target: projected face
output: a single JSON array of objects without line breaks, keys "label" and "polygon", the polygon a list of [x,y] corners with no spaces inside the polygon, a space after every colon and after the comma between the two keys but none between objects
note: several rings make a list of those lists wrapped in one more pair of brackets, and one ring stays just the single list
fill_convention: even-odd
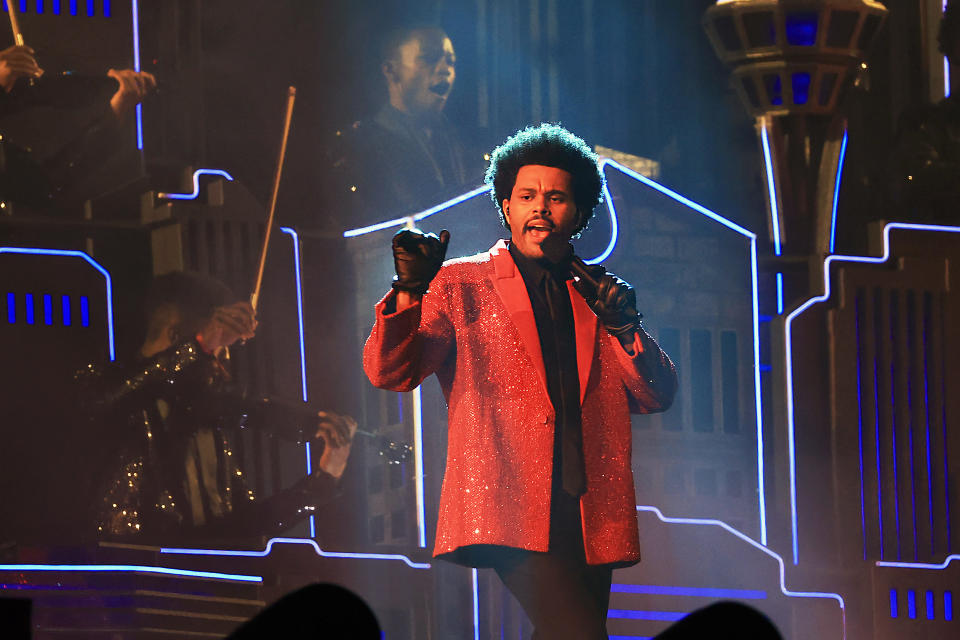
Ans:
[{"label": "projected face", "polygon": [[422,31],[400,46],[394,59],[384,64],[384,72],[391,86],[391,104],[400,110],[415,116],[427,116],[441,113],[454,84],[456,55],[450,38],[438,31]]},{"label": "projected face", "polygon": [[511,231],[511,240],[524,256],[535,259],[544,257],[540,245],[545,238],[552,233],[558,234],[566,240],[571,237],[579,219],[572,188],[572,177],[570,173],[558,168],[539,165],[524,165],[518,172],[510,197],[502,202],[501,206]]}]

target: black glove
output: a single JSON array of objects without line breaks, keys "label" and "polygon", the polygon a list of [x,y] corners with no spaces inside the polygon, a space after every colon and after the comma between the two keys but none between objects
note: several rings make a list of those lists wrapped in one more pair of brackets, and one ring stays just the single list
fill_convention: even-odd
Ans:
[{"label": "black glove", "polygon": [[432,233],[426,234],[418,230],[403,229],[394,234],[392,243],[396,276],[392,285],[394,289],[416,294],[424,294],[428,289],[430,281],[435,277],[444,260],[450,236],[447,230],[441,231],[440,236]]},{"label": "black glove", "polygon": [[639,327],[642,314],[637,313],[635,291],[631,285],[613,274],[607,272],[601,264],[589,267],[591,274],[598,283],[596,289],[582,278],[575,281],[575,285],[610,334],[619,337],[629,336]]}]

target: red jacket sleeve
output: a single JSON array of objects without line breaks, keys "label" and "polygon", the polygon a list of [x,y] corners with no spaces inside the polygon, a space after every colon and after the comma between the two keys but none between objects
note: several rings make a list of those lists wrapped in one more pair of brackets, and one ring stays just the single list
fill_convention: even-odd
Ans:
[{"label": "red jacket sleeve", "polygon": [[456,347],[453,326],[444,311],[444,302],[439,275],[421,302],[399,312],[387,313],[395,302],[395,292],[388,293],[375,307],[376,318],[373,328],[364,348],[363,362],[365,374],[374,386],[393,391],[409,391],[415,388],[427,377],[439,369]]}]

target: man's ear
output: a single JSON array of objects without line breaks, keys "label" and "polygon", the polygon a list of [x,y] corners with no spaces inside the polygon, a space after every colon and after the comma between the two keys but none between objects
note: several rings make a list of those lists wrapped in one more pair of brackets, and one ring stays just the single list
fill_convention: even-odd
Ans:
[{"label": "man's ear", "polygon": [[507,198],[502,201],[501,205],[501,209],[503,213],[505,219],[509,227],[510,222],[509,217],[509,199]]},{"label": "man's ear", "polygon": [[385,60],[381,65],[381,69],[382,73],[388,82],[396,82],[396,72],[395,61],[391,60]]}]

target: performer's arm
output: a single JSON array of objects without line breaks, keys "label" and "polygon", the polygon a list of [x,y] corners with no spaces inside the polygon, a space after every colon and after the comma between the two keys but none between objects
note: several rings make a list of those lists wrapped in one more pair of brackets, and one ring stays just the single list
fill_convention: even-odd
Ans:
[{"label": "performer's arm", "polygon": [[376,322],[364,348],[364,369],[372,384],[378,387],[395,391],[410,391],[440,367],[453,348],[454,340],[452,325],[445,314],[442,276],[430,285],[441,268],[450,234],[444,230],[439,236],[404,229],[395,235],[393,241],[394,260],[397,273],[392,290],[376,307]]},{"label": "performer's arm", "polygon": [[594,278],[598,285],[594,291],[586,282],[578,281],[575,285],[610,335],[608,339],[616,343],[615,351],[624,368],[624,383],[630,398],[632,411],[640,414],[666,410],[672,403],[677,388],[677,376],[673,364],[656,342],[643,328],[640,322],[642,315],[637,313],[635,291],[628,283],[598,265],[594,269]]}]

